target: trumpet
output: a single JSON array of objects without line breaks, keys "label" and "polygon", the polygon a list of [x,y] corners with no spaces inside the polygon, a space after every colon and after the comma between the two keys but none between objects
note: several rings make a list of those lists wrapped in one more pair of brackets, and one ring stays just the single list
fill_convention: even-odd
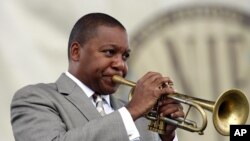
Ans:
[{"label": "trumpet", "polygon": [[[148,126],[148,130],[156,132],[160,134],[165,134],[166,124],[171,124],[176,126],[179,128],[192,132],[196,132],[203,136],[204,131],[207,126],[207,115],[205,112],[205,110],[212,112],[212,117],[214,126],[218,133],[224,136],[229,136],[230,130],[230,125],[245,124],[247,120],[249,113],[249,104],[246,96],[241,90],[237,89],[229,89],[218,97],[216,101],[211,101],[189,96],[184,94],[178,93],[167,94],[160,97],[149,113],[145,117],[151,121]],[[158,112],[159,107],[158,104],[159,101],[165,98],[171,98],[189,106],[188,109],[183,118],[172,118],[160,116]],[[133,94],[133,90],[136,85],[136,83],[125,79],[117,75],[113,75],[112,80],[116,83],[120,83],[132,87],[131,91],[129,95],[129,100],[131,99]],[[188,114],[191,108],[193,108],[200,113],[202,121],[201,125],[199,127],[194,120],[187,119]]]}]

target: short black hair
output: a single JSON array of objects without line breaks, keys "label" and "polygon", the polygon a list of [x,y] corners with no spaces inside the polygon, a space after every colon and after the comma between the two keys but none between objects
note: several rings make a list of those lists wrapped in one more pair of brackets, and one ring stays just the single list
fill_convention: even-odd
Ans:
[{"label": "short black hair", "polygon": [[71,45],[73,42],[77,42],[82,45],[92,38],[96,35],[97,28],[102,25],[112,27],[119,27],[124,30],[126,30],[124,26],[116,19],[112,17],[109,15],[102,13],[92,13],[85,15],[78,20],[71,31],[69,38],[68,47],[68,59],[70,59],[70,49]]}]

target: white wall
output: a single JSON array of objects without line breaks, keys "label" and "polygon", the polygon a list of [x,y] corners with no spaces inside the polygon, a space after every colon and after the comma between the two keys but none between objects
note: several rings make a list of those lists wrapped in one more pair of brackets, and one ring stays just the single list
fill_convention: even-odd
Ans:
[{"label": "white wall", "polygon": [[[0,82],[0,88],[1,92],[0,97],[0,141],[12,141],[14,140],[11,129],[10,120],[10,104],[12,97],[16,90],[25,85],[33,83],[46,82],[54,82],[62,72],[67,71],[67,45],[69,33],[73,25],[79,17],[90,12],[104,12],[113,16],[122,22],[127,29],[130,35],[133,35],[140,27],[146,21],[153,17],[157,16],[156,14],[162,11],[185,5],[194,5],[198,3],[204,4],[209,3],[231,5],[243,10],[250,12],[250,1],[248,0],[231,1],[225,0],[218,1],[204,0],[201,2],[198,0],[146,0],[136,0],[138,1],[130,0],[123,1],[111,0],[94,0],[90,1],[84,0],[52,0],[2,0],[0,3],[0,70],[1,77]],[[196,134],[188,133],[188,134],[180,132],[179,140],[186,140],[188,136],[191,140],[214,140],[213,136],[217,136],[218,135],[211,134],[204,137],[200,137]],[[221,138],[226,141],[229,138]]]}]

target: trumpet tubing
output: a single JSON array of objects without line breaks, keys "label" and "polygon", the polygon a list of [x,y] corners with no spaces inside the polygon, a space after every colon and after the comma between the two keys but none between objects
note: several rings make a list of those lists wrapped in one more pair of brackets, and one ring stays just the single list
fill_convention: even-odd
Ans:
[{"label": "trumpet tubing", "polygon": [[[152,109],[146,116],[147,119],[151,120],[151,122],[148,126],[149,130],[157,132],[160,134],[164,134],[166,125],[164,124],[170,124],[175,125],[179,128],[192,132],[198,132],[201,136],[207,125],[207,114],[203,111],[206,110],[212,112],[213,118],[213,123],[215,128],[221,135],[228,136],[230,131],[229,130],[231,124],[245,124],[247,120],[249,113],[249,103],[246,97],[243,92],[237,89],[230,89],[219,96],[216,101],[210,101],[178,93],[168,94],[162,96],[174,99],[184,104],[189,105],[189,109],[184,118],[178,118],[174,119],[160,116],[157,110],[158,108],[158,101],[155,105]],[[200,126],[197,126],[197,123],[195,121],[187,119],[186,118],[190,109],[190,108],[195,108],[199,112],[202,117],[202,122]],[[116,75],[112,78],[114,82],[126,85],[134,88],[137,85],[134,82],[127,80],[122,77]],[[132,98],[133,89],[132,89],[128,99]],[[162,97],[158,100],[159,101]]]}]

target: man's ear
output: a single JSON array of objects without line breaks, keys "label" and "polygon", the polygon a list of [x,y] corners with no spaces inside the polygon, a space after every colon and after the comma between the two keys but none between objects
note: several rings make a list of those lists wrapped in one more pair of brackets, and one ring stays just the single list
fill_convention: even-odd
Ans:
[{"label": "man's ear", "polygon": [[80,49],[81,47],[79,43],[78,42],[74,42],[71,44],[70,51],[70,57],[72,61],[79,61],[80,57]]}]

